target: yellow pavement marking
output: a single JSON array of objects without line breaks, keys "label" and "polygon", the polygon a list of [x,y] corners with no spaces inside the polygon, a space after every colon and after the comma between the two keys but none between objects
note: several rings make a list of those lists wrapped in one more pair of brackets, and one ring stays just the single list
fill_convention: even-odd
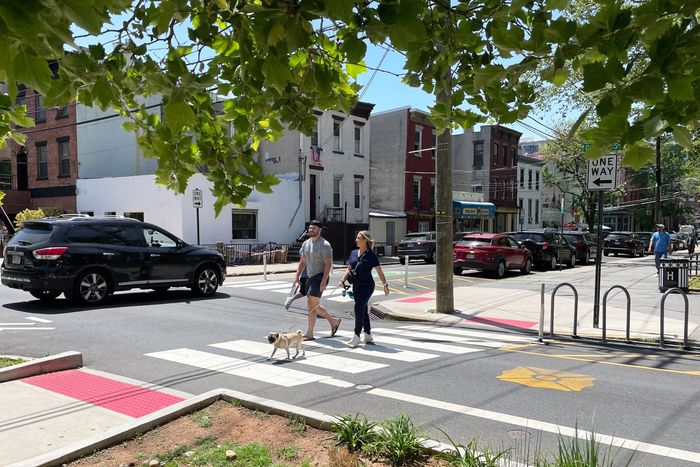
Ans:
[{"label": "yellow pavement marking", "polygon": [[429,287],[413,283],[414,282],[408,282],[408,284],[410,284],[412,286],[424,289],[433,290],[431,287]]},{"label": "yellow pavement marking", "polygon": [[580,374],[562,372],[554,370],[531,367],[521,367],[511,370],[507,370],[497,377],[499,379],[503,381],[511,382],[531,387],[551,389],[567,392],[577,391],[578,392],[585,388],[593,386],[594,377]]},{"label": "yellow pavement marking", "polygon": [[[541,344],[524,344],[522,345],[517,345],[501,347],[500,350],[517,353],[521,353],[529,355],[534,355],[552,358],[556,358],[593,363],[626,367],[642,370],[648,370],[676,374],[681,374],[693,376],[700,376],[700,371],[688,370],[677,370],[661,368],[656,368],[647,366],[628,363],[613,362],[607,361],[602,361],[592,358],[587,358],[587,356],[573,356],[569,354],[549,354],[541,352],[533,352],[525,350],[519,350],[525,348],[538,346]],[[604,356],[595,356],[599,358]]]}]

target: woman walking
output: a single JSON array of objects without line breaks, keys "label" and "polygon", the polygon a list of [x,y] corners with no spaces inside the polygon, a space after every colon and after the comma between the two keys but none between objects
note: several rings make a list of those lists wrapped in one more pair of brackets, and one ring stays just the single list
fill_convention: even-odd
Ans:
[{"label": "woman walking", "polygon": [[[339,285],[346,288],[346,280],[353,285],[355,322],[354,334],[348,345],[354,348],[362,343],[368,344],[373,342],[370,324],[368,304],[375,288],[375,284],[372,274],[372,269],[375,268],[382,283],[385,295],[389,294],[389,287],[376,254],[372,250],[373,242],[370,231],[365,230],[358,233],[355,240],[358,249],[352,251],[349,258],[347,271]],[[360,331],[364,331],[364,341],[360,339]]]}]

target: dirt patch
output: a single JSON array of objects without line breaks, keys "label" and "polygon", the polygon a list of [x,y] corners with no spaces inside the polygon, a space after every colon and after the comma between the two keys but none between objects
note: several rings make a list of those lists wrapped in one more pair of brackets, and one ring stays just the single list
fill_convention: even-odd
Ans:
[{"label": "dirt patch", "polygon": [[[369,460],[350,453],[344,448],[337,448],[332,433],[305,426],[302,421],[264,413],[233,405],[224,401],[218,401],[201,411],[180,418],[132,439],[66,465],[73,467],[92,466],[113,466],[128,465],[141,466],[156,458],[160,454],[175,450],[183,444],[192,447],[200,440],[207,437],[216,439],[218,443],[231,442],[242,444],[254,442],[267,446],[273,457],[273,461],[279,465],[300,465],[342,467],[353,467],[360,465],[375,467],[383,467],[389,464]],[[280,458],[277,452],[290,447],[296,447],[297,456],[295,461]],[[427,458],[420,462],[421,466],[439,467],[447,465],[432,458]]]}]

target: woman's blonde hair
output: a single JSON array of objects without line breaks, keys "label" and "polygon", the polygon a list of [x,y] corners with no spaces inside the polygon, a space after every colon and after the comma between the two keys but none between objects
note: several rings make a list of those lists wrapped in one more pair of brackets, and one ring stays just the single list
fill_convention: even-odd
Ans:
[{"label": "woman's blonde hair", "polygon": [[371,233],[367,230],[363,230],[363,231],[358,232],[358,235],[362,237],[367,243],[367,248],[370,250],[374,249],[373,248],[373,241]]}]

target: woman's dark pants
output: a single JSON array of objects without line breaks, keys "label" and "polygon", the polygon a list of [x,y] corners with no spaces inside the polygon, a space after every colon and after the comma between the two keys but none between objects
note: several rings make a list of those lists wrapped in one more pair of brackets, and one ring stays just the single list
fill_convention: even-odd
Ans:
[{"label": "woman's dark pants", "polygon": [[374,291],[374,283],[370,286],[364,286],[360,289],[353,289],[355,304],[354,303],[355,325],[354,331],[355,335],[359,336],[362,330],[369,335],[370,331],[370,320],[369,316],[368,303]]}]

